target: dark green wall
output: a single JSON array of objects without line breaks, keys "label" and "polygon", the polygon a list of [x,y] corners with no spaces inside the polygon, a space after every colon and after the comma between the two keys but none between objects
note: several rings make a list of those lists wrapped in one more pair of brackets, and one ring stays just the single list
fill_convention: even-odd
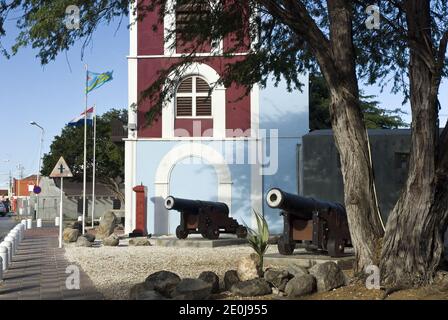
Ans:
[{"label": "dark green wall", "polygon": [[[384,130],[369,130],[369,138],[371,146],[377,193],[382,215],[385,221],[396,203],[407,176],[411,138],[410,129]],[[303,166],[303,195],[331,201],[344,202],[342,177],[340,169],[339,157],[331,130],[318,130],[303,136],[303,148],[302,152]]]}]

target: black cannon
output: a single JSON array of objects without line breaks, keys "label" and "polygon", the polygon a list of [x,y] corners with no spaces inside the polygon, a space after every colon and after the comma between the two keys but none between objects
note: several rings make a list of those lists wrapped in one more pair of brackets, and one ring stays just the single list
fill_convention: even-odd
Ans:
[{"label": "black cannon", "polygon": [[267,203],[271,208],[282,209],[281,215],[284,217],[284,229],[282,237],[278,240],[278,249],[280,254],[287,255],[292,255],[297,243],[304,243],[306,251],[325,250],[332,257],[338,257],[343,255],[345,247],[351,246],[351,241],[346,212],[344,206],[338,203],[326,202],[287,193],[277,188],[273,188],[267,194]]},{"label": "black cannon", "polygon": [[181,221],[176,230],[176,235],[178,239],[186,239],[189,234],[201,234],[203,238],[213,240],[218,239],[221,233],[225,233],[236,234],[240,238],[246,238],[247,234],[247,229],[241,225],[234,219],[229,216],[229,208],[225,203],[183,199],[177,198],[171,196],[165,199],[165,205],[166,209],[179,211],[181,214]]}]

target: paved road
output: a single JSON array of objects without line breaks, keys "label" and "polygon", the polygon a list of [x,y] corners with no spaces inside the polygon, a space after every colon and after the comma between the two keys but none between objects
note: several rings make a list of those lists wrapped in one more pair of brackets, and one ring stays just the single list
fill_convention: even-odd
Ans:
[{"label": "paved road", "polygon": [[3,239],[9,232],[17,223],[14,218],[15,217],[0,217],[0,241],[4,240]]},{"label": "paved road", "polygon": [[71,290],[67,286],[68,277],[74,273],[68,267],[76,267],[76,265],[71,264],[64,258],[64,249],[58,249],[58,228],[53,227],[51,228],[35,228],[25,231],[25,238],[20,244],[17,253],[12,260],[12,264],[9,269],[4,272],[4,281],[0,286],[0,300],[81,300],[101,300],[105,298],[95,288],[92,281],[82,269],[78,267],[79,283],[79,288]]}]

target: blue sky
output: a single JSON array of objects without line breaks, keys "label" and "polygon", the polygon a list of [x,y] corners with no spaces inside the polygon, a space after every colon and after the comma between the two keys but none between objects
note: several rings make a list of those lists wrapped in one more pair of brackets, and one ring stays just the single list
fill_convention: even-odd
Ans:
[{"label": "blue sky", "polygon": [[[18,177],[17,164],[25,166],[25,175],[37,173],[40,131],[35,127],[29,125],[29,121],[35,121],[45,128],[44,152],[48,152],[53,137],[59,134],[65,124],[83,111],[85,103],[84,89],[85,79],[84,63],[88,64],[91,71],[100,72],[114,70],[114,80],[98,90],[93,91],[89,96],[89,105],[96,104],[98,113],[103,113],[112,108],[127,108],[127,56],[129,48],[129,35],[125,20],[123,24],[117,31],[117,25],[104,26],[97,31],[82,60],[80,45],[72,48],[68,54],[59,56],[57,60],[43,67],[35,57],[36,51],[29,48],[24,49],[8,61],[0,55],[0,99],[2,143],[0,154],[0,187],[7,185],[9,170]],[[387,90],[381,94],[377,87],[363,88],[365,94],[376,94],[383,107],[394,109],[401,106],[402,96],[390,94]],[[440,91],[440,99],[442,106],[442,123],[444,126],[448,113],[448,86],[445,81]],[[14,28],[10,27],[6,32],[11,32],[9,37],[2,41],[6,47],[12,43]],[[410,112],[408,106],[404,106],[403,110]],[[409,123],[410,115],[404,117]]]},{"label": "blue sky", "polygon": [[[43,67],[39,63],[35,57],[36,51],[28,48],[24,49],[9,60],[0,56],[0,106],[2,123],[0,127],[2,132],[2,150],[0,154],[0,186],[7,184],[8,176],[4,174],[12,170],[14,176],[18,176],[17,166],[19,163],[25,167],[25,175],[37,172],[39,153],[40,130],[36,127],[29,125],[29,121],[35,121],[45,128],[44,152],[48,152],[53,136],[60,134],[62,127],[72,119],[84,111],[85,101],[84,91],[85,87],[85,63],[89,64],[89,70],[96,72],[114,71],[114,80],[89,94],[89,105],[96,104],[98,113],[103,113],[112,108],[127,108],[127,56],[129,48],[129,38],[126,21],[117,32],[117,26],[103,26],[94,36],[92,44],[86,49],[83,61],[81,59],[81,45],[74,47],[67,55],[63,54],[55,61]],[[6,45],[12,41],[12,37],[7,37]]]}]

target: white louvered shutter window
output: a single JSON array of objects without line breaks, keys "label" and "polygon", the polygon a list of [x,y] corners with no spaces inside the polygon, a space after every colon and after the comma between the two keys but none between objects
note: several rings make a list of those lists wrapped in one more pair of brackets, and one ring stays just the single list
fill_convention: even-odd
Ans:
[{"label": "white louvered shutter window", "polygon": [[176,99],[176,115],[178,118],[205,117],[212,117],[212,108],[209,84],[203,79],[197,76],[193,76],[182,80],[177,90]]}]

